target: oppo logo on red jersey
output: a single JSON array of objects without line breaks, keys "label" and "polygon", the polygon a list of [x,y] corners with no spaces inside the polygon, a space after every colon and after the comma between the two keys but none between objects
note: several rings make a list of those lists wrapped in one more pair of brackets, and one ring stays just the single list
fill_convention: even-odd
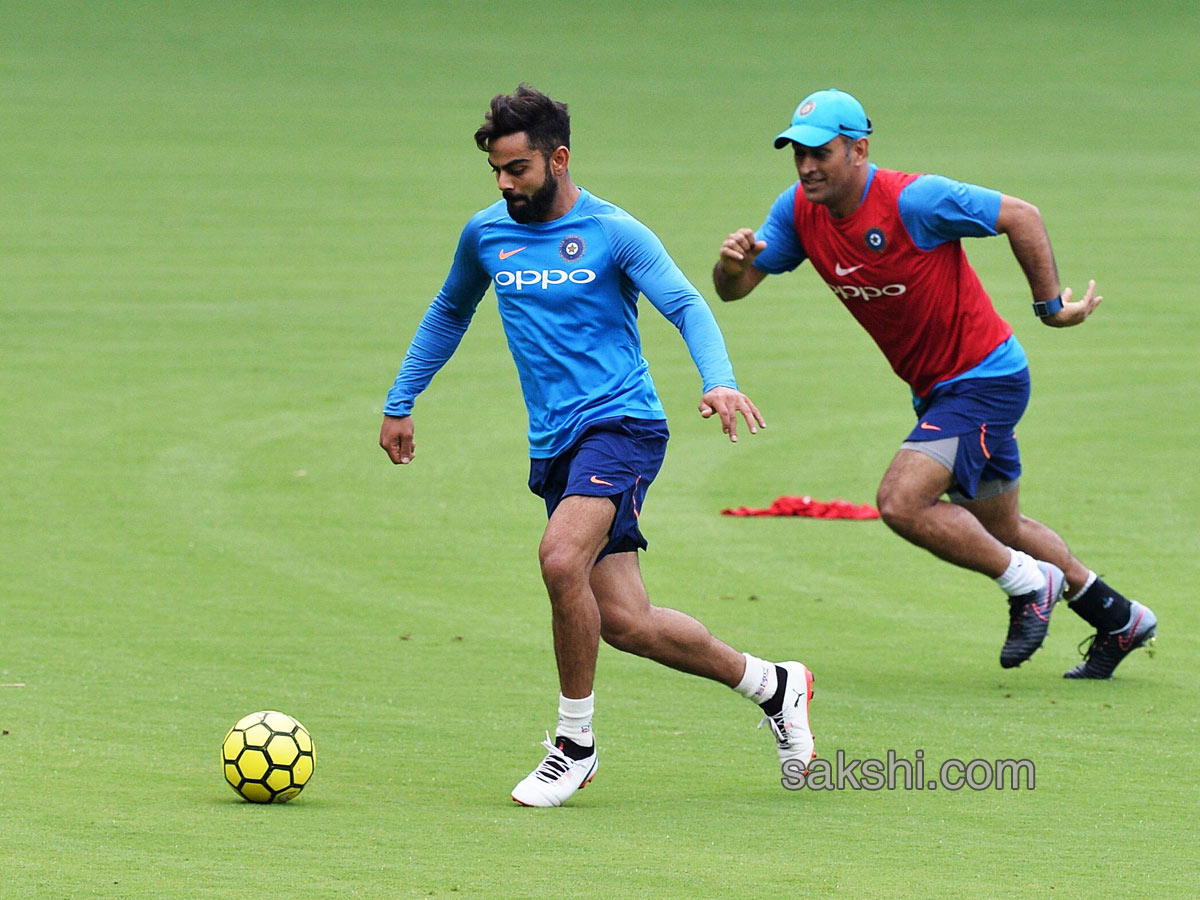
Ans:
[{"label": "oppo logo on red jersey", "polygon": [[904,294],[907,289],[906,285],[900,284],[891,284],[880,287],[864,285],[839,285],[829,284],[830,289],[843,300],[857,299],[867,301],[884,297],[896,297]]},{"label": "oppo logo on red jersey", "polygon": [[569,272],[561,269],[549,270],[498,271],[493,279],[497,287],[515,286],[517,291],[538,287],[543,291],[552,286],[566,283],[579,284],[586,284],[595,280],[597,275],[592,269],[580,268]]}]

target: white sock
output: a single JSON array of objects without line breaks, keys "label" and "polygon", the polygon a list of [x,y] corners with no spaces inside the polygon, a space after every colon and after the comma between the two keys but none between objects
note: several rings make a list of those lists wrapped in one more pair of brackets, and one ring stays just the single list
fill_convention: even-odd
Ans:
[{"label": "white sock", "polygon": [[755,657],[747,653],[743,653],[746,663],[745,671],[740,682],[733,690],[759,704],[773,696],[778,689],[778,679],[774,663]]},{"label": "white sock", "polygon": [[1069,602],[1076,600],[1084,594],[1092,585],[1096,580],[1098,576],[1094,571],[1089,570],[1089,575],[1083,586],[1076,590],[1072,590]]},{"label": "white sock", "polygon": [[594,746],[594,738],[592,732],[592,718],[594,710],[594,693],[590,693],[587,697],[576,699],[568,698],[560,693],[558,712],[558,722],[555,735],[566,737],[582,747]]},{"label": "white sock", "polygon": [[994,580],[1008,596],[1015,596],[1044,589],[1046,585],[1046,578],[1034,558],[1025,553],[1010,548],[1011,560],[1004,574]]}]

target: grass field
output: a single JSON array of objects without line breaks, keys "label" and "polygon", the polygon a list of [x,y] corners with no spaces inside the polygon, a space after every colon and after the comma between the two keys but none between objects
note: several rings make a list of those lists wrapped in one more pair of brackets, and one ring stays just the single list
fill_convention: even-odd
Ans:
[{"label": "grass field", "polygon": [[[475,897],[1195,897],[1197,883],[1200,581],[1200,315],[1197,306],[1200,169],[1197,13],[1193,3],[845,3],[823,6],[593,2],[589,4],[5,2],[0,18],[0,898]],[[714,304],[707,273],[728,230],[756,225],[793,172],[769,144],[803,94],[832,84],[860,95],[876,127],[871,157],[884,166],[949,174],[1027,198],[1043,209],[1066,284],[1096,278],[1107,301],[1085,327],[1061,333],[1036,325],[1024,281],[1003,240],[972,243],[970,258],[1033,358],[1034,402],[1021,428],[1025,510],[1059,529],[1082,559],[1159,613],[1159,654],[1130,658],[1112,683],[1063,682],[1087,626],[1061,608],[1044,649],[1017,671],[997,667],[1007,607],[985,579],[939,564],[874,523],[727,519],[717,511],[790,493],[866,502],[910,421],[903,384],[810,270],[768,281],[750,300],[716,309],[742,385],[768,417],[768,431],[732,447],[693,412],[699,382],[677,333],[644,304],[644,347],[672,422],[672,450],[647,504],[644,573],[655,602],[688,610],[740,650],[805,661],[818,675],[813,723],[821,756],[960,758],[1031,758],[1035,791],[782,791],[772,743],[747,704],[729,691],[602,648],[596,724],[604,760],[595,784],[560,811],[514,809],[507,791],[537,761],[556,695],[548,612],[534,552],[543,525],[542,504],[525,490],[524,409],[491,298],[417,410],[419,458],[395,470],[376,445],[381,404],[420,315],[445,276],[461,224],[496,193],[471,136],[490,97],[525,79],[572,104],[575,181],[645,220]],[[317,742],[318,771],[304,795],[286,807],[245,805],[223,784],[217,751],[226,729],[245,712],[277,707],[304,721]]]}]

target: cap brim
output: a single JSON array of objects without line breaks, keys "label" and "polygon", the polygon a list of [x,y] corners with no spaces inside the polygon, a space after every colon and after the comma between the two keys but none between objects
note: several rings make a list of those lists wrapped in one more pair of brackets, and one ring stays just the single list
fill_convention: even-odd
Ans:
[{"label": "cap brim", "polygon": [[779,150],[789,143],[795,143],[810,147],[819,147],[828,143],[838,136],[839,132],[804,124],[792,126],[777,136],[774,141],[774,147]]}]

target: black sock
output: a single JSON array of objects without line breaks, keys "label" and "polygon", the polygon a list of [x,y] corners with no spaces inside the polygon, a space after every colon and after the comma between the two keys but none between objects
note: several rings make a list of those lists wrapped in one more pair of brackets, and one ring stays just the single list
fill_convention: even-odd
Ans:
[{"label": "black sock", "polygon": [[562,735],[556,735],[555,744],[565,755],[574,760],[584,759],[592,755],[595,751],[594,745],[585,747]]},{"label": "black sock", "polygon": [[1069,607],[1081,617],[1100,631],[1105,633],[1120,630],[1128,624],[1131,613],[1130,601],[1117,591],[1109,586],[1098,576],[1089,588],[1068,602]]},{"label": "black sock", "polygon": [[768,715],[776,715],[781,712],[787,683],[787,671],[776,664],[775,668],[777,676],[778,688],[773,696],[759,704],[764,713]]}]

